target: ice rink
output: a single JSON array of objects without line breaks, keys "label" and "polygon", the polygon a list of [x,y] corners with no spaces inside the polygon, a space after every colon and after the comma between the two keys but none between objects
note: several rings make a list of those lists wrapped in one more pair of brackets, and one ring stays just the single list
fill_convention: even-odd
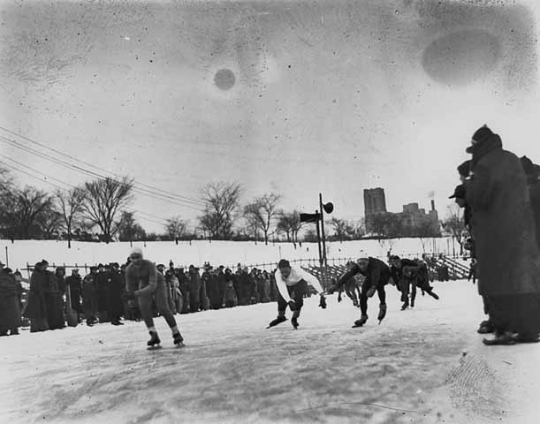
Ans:
[{"label": "ice rink", "polygon": [[369,320],[364,328],[350,328],[360,313],[347,298],[338,304],[336,295],[329,296],[327,310],[318,308],[318,296],[306,300],[298,331],[288,321],[272,329],[264,328],[276,315],[276,303],[176,316],[186,342],[185,349],[174,349],[170,332],[162,318],[155,319],[164,349],[153,351],[146,350],[147,333],[143,323],[128,322],[119,328],[107,323],[31,334],[25,328],[21,335],[0,338],[0,423],[50,422],[67,423],[449,423],[537,423],[540,406],[537,400],[540,386],[539,344],[485,347],[475,329],[483,318],[481,300],[473,284],[466,281],[434,283],[440,301],[419,294],[414,310],[401,311],[398,293],[394,287],[387,287],[389,312],[381,325],[377,325],[378,296],[370,299]]}]

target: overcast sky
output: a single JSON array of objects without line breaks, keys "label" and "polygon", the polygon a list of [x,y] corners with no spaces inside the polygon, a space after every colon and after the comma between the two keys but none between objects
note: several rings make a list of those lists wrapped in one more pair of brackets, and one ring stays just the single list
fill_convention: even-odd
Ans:
[{"label": "overcast sky", "polygon": [[[335,205],[334,217],[358,219],[363,215],[363,188],[385,187],[388,209],[396,212],[412,201],[428,209],[431,195],[443,215],[458,179],[455,167],[468,157],[464,151],[474,131],[485,122],[501,135],[505,148],[540,162],[538,139],[539,93],[537,82],[539,5],[525,1],[334,1],[170,2],[92,1],[68,2],[24,0],[1,3],[0,108],[0,161],[9,165],[20,182],[51,190],[55,189],[42,179],[66,188],[92,178],[29,152],[29,148],[104,175],[108,171],[133,177],[139,183],[184,197],[173,204],[138,194],[132,206],[144,228],[160,232],[162,219],[177,215],[195,221],[200,188],[210,181],[238,181],[245,189],[244,202],[268,192],[283,193],[282,208],[311,212],[317,207],[319,191]],[[5,130],[20,134],[29,139],[17,137]]]}]

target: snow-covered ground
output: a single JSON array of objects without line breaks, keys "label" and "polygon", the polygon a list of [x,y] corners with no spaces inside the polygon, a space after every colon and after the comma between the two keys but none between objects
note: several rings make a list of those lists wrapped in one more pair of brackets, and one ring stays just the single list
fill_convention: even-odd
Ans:
[{"label": "snow-covered ground", "polygon": [[[200,241],[181,242],[177,245],[173,242],[161,242],[133,243],[133,246],[138,246],[143,248],[147,257],[154,261],[168,264],[171,259],[178,266],[187,266],[191,264],[201,266],[206,262],[216,265],[234,266],[238,263],[245,265],[267,264],[261,268],[271,269],[282,258],[294,260],[318,260],[318,249],[316,243],[303,243],[295,248],[292,243],[278,243],[265,246],[264,243],[217,241]],[[14,269],[23,269],[45,258],[51,264],[84,267],[85,264],[90,265],[113,262],[124,263],[132,247],[129,242],[103,243],[74,242],[69,250],[66,241],[43,241],[27,240],[11,242],[7,240],[0,240],[0,259]],[[327,256],[330,260],[340,258],[354,258],[368,254],[372,256],[385,257],[390,248],[394,254],[406,256],[421,256],[423,252],[450,254],[459,251],[457,243],[448,238],[424,240],[424,247],[421,239],[405,239],[389,240],[382,243],[372,240],[327,243]]]},{"label": "snow-covered ground", "polygon": [[148,352],[144,346],[148,337],[143,323],[129,322],[120,327],[102,324],[31,334],[25,329],[20,336],[0,337],[0,423],[44,422],[67,423],[343,423],[494,423],[529,424],[538,423],[540,383],[539,345],[485,347],[475,330],[483,318],[481,302],[474,285],[465,281],[434,283],[441,300],[419,296],[415,310],[400,311],[397,290],[388,287],[389,313],[381,325],[376,322],[377,296],[370,300],[370,319],[365,327],[354,329],[350,325],[360,314],[347,298],[338,304],[335,295],[329,297],[327,310],[318,309],[318,297],[308,299],[297,330],[293,329],[288,321],[273,329],[265,329],[267,323],[276,316],[276,304],[263,304],[187,315],[176,315],[187,345],[184,349],[173,348],[170,334],[162,318],[156,320],[164,349]]}]

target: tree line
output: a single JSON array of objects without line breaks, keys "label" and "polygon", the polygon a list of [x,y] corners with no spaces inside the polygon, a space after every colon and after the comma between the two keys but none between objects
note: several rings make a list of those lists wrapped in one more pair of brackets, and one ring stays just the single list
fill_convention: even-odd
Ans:
[{"label": "tree line", "polygon": [[[232,182],[211,182],[201,188],[198,202],[202,205],[200,214],[194,224],[177,215],[164,220],[162,233],[147,232],[137,219],[130,206],[134,199],[134,180],[127,177],[115,178],[98,178],[67,190],[57,190],[51,193],[29,186],[19,187],[7,169],[0,167],[0,193],[2,200],[0,207],[0,234],[3,238],[16,239],[58,239],[84,241],[139,241],[209,239],[218,240],[260,241],[268,244],[272,239],[285,240],[292,243],[316,241],[317,237],[314,225],[300,222],[299,210],[286,211],[280,207],[281,195],[271,192],[242,203],[244,190],[240,184]],[[381,214],[371,222],[372,230],[377,238],[424,237],[440,236],[440,230],[426,225],[409,229],[392,214]],[[352,221],[333,217],[327,220],[326,233],[328,241],[343,241],[361,239],[366,233],[364,220]],[[455,213],[443,224],[443,228],[451,233],[461,237],[462,223]]]},{"label": "tree line", "polygon": [[[194,225],[177,215],[164,220],[163,231],[159,233],[147,232],[135,217],[136,213],[128,208],[134,199],[134,180],[127,177],[117,178],[98,178],[67,190],[56,190],[51,193],[31,186],[19,187],[7,169],[0,167],[0,193],[2,200],[0,207],[0,234],[3,238],[16,239],[66,239],[70,245],[72,240],[83,241],[138,241],[207,239],[222,240],[259,240],[267,243],[276,237],[294,243],[313,238],[314,230],[308,231],[302,240],[299,235],[304,223],[300,222],[300,214],[297,210],[285,211],[280,207],[281,195],[273,193],[265,194],[242,204],[243,187],[239,184],[228,182],[214,182],[206,184],[200,191],[200,203],[204,205]],[[333,238],[351,239],[364,234],[345,220],[334,218],[330,222],[337,231]]]}]

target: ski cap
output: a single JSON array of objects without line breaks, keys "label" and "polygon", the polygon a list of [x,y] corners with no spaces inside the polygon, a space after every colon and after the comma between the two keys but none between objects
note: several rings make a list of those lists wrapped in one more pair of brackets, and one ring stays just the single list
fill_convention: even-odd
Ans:
[{"label": "ski cap", "polygon": [[139,247],[135,247],[131,250],[130,254],[130,258],[132,256],[138,256],[143,257],[143,252],[141,248]]}]

